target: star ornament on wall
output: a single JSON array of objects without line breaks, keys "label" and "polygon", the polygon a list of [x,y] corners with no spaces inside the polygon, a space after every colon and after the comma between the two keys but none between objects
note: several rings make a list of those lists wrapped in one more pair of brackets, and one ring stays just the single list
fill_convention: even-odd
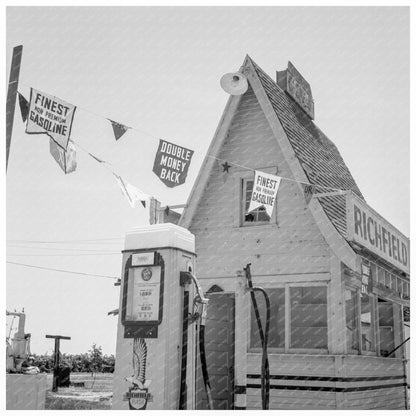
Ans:
[{"label": "star ornament on wall", "polygon": [[229,173],[229,170],[232,166],[228,164],[227,160],[226,162],[222,164],[223,170],[223,172],[225,172]]}]

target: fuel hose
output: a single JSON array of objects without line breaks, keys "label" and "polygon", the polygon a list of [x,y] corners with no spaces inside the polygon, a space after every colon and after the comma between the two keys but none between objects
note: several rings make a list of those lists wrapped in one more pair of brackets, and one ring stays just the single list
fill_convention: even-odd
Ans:
[{"label": "fuel hose", "polygon": [[[261,386],[262,408],[264,411],[269,409],[270,376],[268,354],[267,348],[270,322],[270,301],[265,289],[258,287],[253,287],[250,266],[248,263],[245,269],[248,286],[250,291],[253,308],[254,310],[262,346],[262,355],[261,378]],[[261,292],[265,298],[266,308],[266,320],[264,333],[260,317],[260,315],[255,294],[256,291]]]},{"label": "fuel hose", "polygon": [[210,383],[209,376],[207,368],[207,364],[205,350],[205,325],[200,324],[199,329],[199,344],[200,354],[201,366],[204,384],[205,390],[207,395],[208,405],[208,410],[213,410],[213,403]]},{"label": "fuel hose", "polygon": [[[184,287],[192,281],[196,288],[197,293],[194,300],[194,305],[197,305],[201,312],[195,314],[199,319],[199,345],[201,365],[202,375],[208,403],[208,409],[213,411],[213,402],[211,388],[207,366],[205,347],[205,328],[207,313],[208,299],[204,297],[202,289],[196,277],[190,272],[181,272],[181,285]],[[184,289],[184,296],[183,321],[182,359],[181,370],[181,385],[180,392],[179,409],[182,410],[186,409],[186,374],[187,352],[187,346],[185,347],[188,338],[187,334],[189,322],[189,290]]]},{"label": "fuel hose", "polygon": [[181,375],[180,389],[179,404],[179,410],[186,410],[187,394],[186,374],[187,364],[188,337],[189,307],[189,290],[184,290],[183,315],[182,340],[182,344]]}]

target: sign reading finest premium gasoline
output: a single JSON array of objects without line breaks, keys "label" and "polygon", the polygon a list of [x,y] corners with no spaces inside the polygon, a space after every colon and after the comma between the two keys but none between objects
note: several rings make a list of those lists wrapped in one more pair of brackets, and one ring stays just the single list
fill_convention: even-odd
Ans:
[{"label": "sign reading finest premium gasoline", "polygon": [[167,187],[174,187],[185,183],[189,167],[194,151],[187,149],[166,141],[160,139],[158,150],[154,162],[153,171]]},{"label": "sign reading finest premium gasoline", "polygon": [[250,204],[248,210],[250,212],[262,206],[264,207],[268,216],[271,217],[273,210],[277,192],[281,181],[281,178],[277,176],[258,171],[255,171],[255,175],[252,194],[250,200]]},{"label": "sign reading finest premium gasoline", "polygon": [[410,273],[409,261],[410,249],[410,240],[378,214],[364,202],[357,198],[353,193],[347,194],[347,239],[357,243],[366,248],[405,272]]},{"label": "sign reading finest premium gasoline", "polygon": [[60,99],[31,88],[29,111],[26,128],[26,133],[33,134],[47,134],[66,151],[70,136],[73,119],[76,107],[75,106]]}]

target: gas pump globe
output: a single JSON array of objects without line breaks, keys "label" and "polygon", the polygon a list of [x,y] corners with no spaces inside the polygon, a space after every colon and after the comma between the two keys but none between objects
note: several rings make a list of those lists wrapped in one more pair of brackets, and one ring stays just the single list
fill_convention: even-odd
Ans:
[{"label": "gas pump globe", "polygon": [[122,278],[120,294],[119,315],[113,393],[113,410],[174,410],[179,408],[194,409],[195,361],[195,325],[188,321],[187,317],[192,311],[188,304],[194,295],[194,288],[190,283],[185,285],[180,273],[193,271],[195,259],[195,246],[193,234],[181,227],[167,223],[134,229],[126,234],[122,263]]}]

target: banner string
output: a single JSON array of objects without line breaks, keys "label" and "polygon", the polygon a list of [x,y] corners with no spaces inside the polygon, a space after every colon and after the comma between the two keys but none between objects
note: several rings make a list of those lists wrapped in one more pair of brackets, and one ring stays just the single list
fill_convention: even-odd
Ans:
[{"label": "banner string", "polygon": [[[117,121],[112,118],[106,117],[91,110],[80,106],[78,105],[72,104],[75,105],[77,109],[80,109],[97,117],[100,118],[104,119],[110,122],[111,121]],[[147,132],[136,127],[126,125],[121,122],[117,122],[120,124],[128,128],[129,129],[137,131],[151,138],[158,140],[161,138]],[[32,88],[37,89],[24,83],[20,81],[18,82],[28,88]],[[54,95],[53,96],[55,97],[65,101],[70,102]],[[19,90],[18,93],[22,94]]]},{"label": "banner string", "polygon": [[[345,191],[345,190],[326,186],[322,185],[318,185],[300,181],[294,179],[278,176],[285,180],[298,183],[310,186],[313,186],[338,192]],[[99,118],[103,118],[110,122],[115,121],[112,118],[106,117],[86,108],[76,105],[76,109],[80,109],[93,115]],[[160,139],[160,138],[136,127],[130,126],[125,125],[120,122],[117,122],[124,126],[128,129],[134,130],[139,132],[151,138],[156,139]],[[221,159],[211,155],[208,155],[208,157],[215,159],[219,161],[226,162],[230,164],[244,169],[249,170],[254,172],[256,170],[227,160]],[[71,139],[80,149],[87,153],[88,153],[91,157],[92,153],[85,149],[72,139]],[[98,163],[104,165],[108,164],[112,167],[111,163],[104,161],[100,162],[96,159]],[[110,169],[107,166],[103,166],[108,170],[114,174],[118,174],[114,170]],[[23,85],[29,88],[34,88],[22,82],[19,82]],[[18,91],[20,94],[22,92]],[[53,96],[57,98],[57,96]]]},{"label": "banner string", "polygon": [[[339,192],[348,191],[350,190],[346,190],[335,188],[329,187],[322,185],[317,185],[306,182],[304,182],[289,178],[280,176],[278,175],[274,175],[279,177],[284,180],[290,181],[303,184],[305,185],[317,187]],[[244,169],[249,170],[254,172],[257,169],[250,168],[243,165],[240,165],[236,163],[210,155],[206,156],[209,157],[219,161],[228,163],[235,166],[240,167]]]}]

